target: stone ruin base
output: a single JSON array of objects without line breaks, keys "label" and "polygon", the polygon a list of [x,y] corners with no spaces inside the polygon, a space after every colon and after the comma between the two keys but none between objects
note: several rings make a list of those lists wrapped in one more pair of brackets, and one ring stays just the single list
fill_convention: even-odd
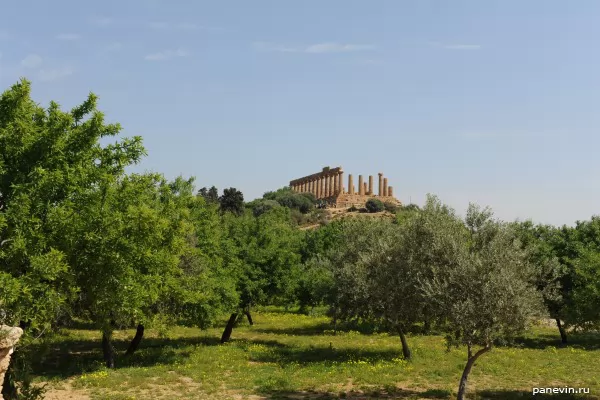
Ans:
[{"label": "stone ruin base", "polygon": [[340,194],[335,198],[335,202],[332,206],[336,208],[345,208],[354,206],[360,208],[364,207],[366,203],[369,199],[378,199],[384,203],[388,202],[400,206],[401,202],[392,196],[379,196],[371,195],[349,194]]},{"label": "stone ruin base", "polygon": [[388,202],[400,206],[403,204],[393,196],[360,195],[360,194],[346,194],[340,194],[322,199],[320,199],[327,204],[327,208],[348,208],[354,206],[358,208],[363,208],[369,199],[378,199],[384,203]]},{"label": "stone ruin base", "polygon": [[2,387],[4,380],[4,378],[9,366],[11,355],[15,346],[23,333],[22,329],[17,327],[11,327],[4,325],[0,325],[0,400],[3,400],[2,391]]}]

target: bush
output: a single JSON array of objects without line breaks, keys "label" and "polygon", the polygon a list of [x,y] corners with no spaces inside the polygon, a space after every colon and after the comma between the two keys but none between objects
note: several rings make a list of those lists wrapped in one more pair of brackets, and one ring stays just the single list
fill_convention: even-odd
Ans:
[{"label": "bush", "polygon": [[385,210],[387,211],[395,214],[398,211],[399,207],[395,204],[391,202],[385,202],[384,205]]},{"label": "bush", "polygon": [[372,213],[384,211],[385,207],[383,203],[383,202],[378,199],[369,199],[366,203],[365,205],[368,212]]},{"label": "bush", "polygon": [[289,188],[283,188],[273,192],[268,192],[264,194],[263,199],[266,200],[273,200],[277,202],[281,205],[289,208],[298,210],[305,215],[315,208],[317,201],[312,193],[298,193],[293,191]]},{"label": "bush", "polygon": [[253,202],[252,207],[253,214],[256,218],[257,217],[272,209],[281,207],[281,206],[277,201],[271,200],[261,200],[263,199]]}]

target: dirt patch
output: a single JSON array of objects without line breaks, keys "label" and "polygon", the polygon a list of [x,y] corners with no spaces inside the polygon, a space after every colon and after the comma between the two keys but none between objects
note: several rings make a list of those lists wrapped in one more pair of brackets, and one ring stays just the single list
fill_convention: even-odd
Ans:
[{"label": "dirt patch", "polygon": [[59,387],[52,387],[49,385],[47,386],[47,390],[44,396],[44,400],[90,400],[91,398],[85,389],[77,389],[72,387],[71,381],[67,381]]}]

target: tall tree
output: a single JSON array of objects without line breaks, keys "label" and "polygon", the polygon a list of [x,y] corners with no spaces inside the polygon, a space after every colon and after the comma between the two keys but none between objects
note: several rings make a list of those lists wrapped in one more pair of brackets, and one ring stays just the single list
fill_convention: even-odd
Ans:
[{"label": "tall tree", "polygon": [[560,334],[562,343],[567,344],[567,334],[563,323],[567,312],[566,305],[571,297],[571,279],[569,266],[559,261],[557,243],[562,240],[558,229],[548,225],[535,225],[530,221],[511,223],[512,227],[521,244],[521,248],[527,252],[529,261],[536,271],[535,283],[543,298],[550,317],[555,320]]},{"label": "tall tree", "polygon": [[268,211],[255,218],[251,213],[245,213],[238,217],[233,214],[227,214],[223,216],[233,245],[229,253],[231,258],[227,262],[228,267],[233,269],[236,280],[236,289],[240,299],[238,306],[232,312],[228,323],[222,336],[221,342],[229,341],[233,327],[240,313],[245,314],[252,325],[250,308],[255,305],[280,304],[290,300],[293,295],[298,278],[300,259],[299,251],[301,246],[302,232],[296,229],[291,221],[288,208],[279,208]]},{"label": "tall tree", "polygon": [[434,196],[429,196],[422,211],[409,217],[396,229],[399,233],[396,237],[392,237],[392,245],[375,253],[371,268],[373,276],[372,291],[375,301],[382,306],[379,314],[383,317],[395,328],[401,339],[405,359],[411,358],[411,352],[405,335],[408,328],[413,324],[422,322],[426,328],[437,315],[423,289],[423,285],[432,280],[441,270],[452,267],[456,262],[452,252],[458,238],[465,237],[466,231],[451,209],[445,206]]},{"label": "tall tree", "polygon": [[7,323],[23,322],[32,329],[47,327],[65,310],[66,301],[73,292],[71,277],[64,255],[55,249],[47,234],[55,229],[50,215],[61,204],[71,200],[78,194],[96,185],[104,174],[120,174],[127,165],[137,162],[144,153],[140,138],[125,139],[111,145],[101,146],[99,139],[117,135],[120,130],[119,124],[105,124],[103,114],[96,109],[97,97],[91,93],[85,102],[68,112],[61,111],[57,103],[51,102],[47,110],[39,106],[30,98],[30,82],[22,80],[0,96],[0,259],[4,267],[0,275],[0,285],[8,289],[0,294],[0,303]]},{"label": "tall tree", "polygon": [[242,192],[234,188],[230,188],[228,189],[224,189],[223,195],[219,199],[220,207],[223,212],[229,212],[233,213],[237,215],[241,215],[244,211],[244,198]]},{"label": "tall tree", "polygon": [[124,176],[116,178],[109,176],[96,188],[81,194],[60,208],[54,216],[59,227],[56,231],[57,241],[68,257],[77,285],[82,290],[77,304],[102,332],[103,348],[106,365],[111,368],[115,366],[115,354],[112,344],[112,333],[116,328],[130,325],[134,321],[142,323],[148,319],[151,307],[157,303],[169,287],[168,283],[178,277],[180,258],[187,245],[185,238],[193,233],[193,227],[186,215],[190,212],[172,200],[170,188],[161,176],[154,174]]},{"label": "tall tree", "polygon": [[492,220],[490,211],[471,205],[467,211],[466,226],[469,232],[468,240],[451,232],[444,232],[455,244],[447,248],[454,262],[441,270],[424,287],[440,315],[444,315],[447,322],[448,334],[446,338],[449,346],[461,344],[467,346],[467,361],[458,388],[457,400],[465,400],[468,378],[474,364],[481,356],[492,349],[495,343],[507,341],[527,328],[532,319],[543,314],[542,296],[534,284],[536,273],[510,228],[504,224]]},{"label": "tall tree", "polygon": [[[68,111],[62,111],[54,101],[46,108],[39,106],[30,97],[30,82],[22,80],[0,95],[0,263],[3,267],[0,273],[0,323],[19,324],[26,329],[21,342],[25,343],[52,329],[56,321],[70,313],[70,304],[78,290],[67,254],[60,250],[52,234],[57,229],[56,212],[66,203],[72,203],[77,196],[98,186],[105,176],[119,176],[127,166],[137,162],[145,154],[140,138],[122,139],[112,144],[102,145],[101,139],[117,136],[121,128],[118,124],[106,124],[102,113],[97,110],[97,97],[92,94],[81,104]],[[19,365],[27,365],[26,354],[18,350],[15,354],[15,360],[21,358]],[[14,382],[5,382],[4,388],[14,387]],[[8,373],[6,379],[16,375]]]},{"label": "tall tree", "polygon": [[217,187],[213,186],[209,189],[205,187],[201,188],[198,192],[198,194],[204,198],[207,203],[216,203],[219,201],[219,197]]}]

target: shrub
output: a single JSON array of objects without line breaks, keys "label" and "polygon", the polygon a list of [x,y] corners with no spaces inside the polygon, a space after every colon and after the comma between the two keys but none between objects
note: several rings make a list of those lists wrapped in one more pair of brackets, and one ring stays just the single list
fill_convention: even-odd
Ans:
[{"label": "shrub", "polygon": [[264,194],[263,199],[266,200],[272,200],[276,201],[281,205],[293,209],[299,210],[301,213],[306,214],[315,208],[317,201],[313,194],[309,193],[298,193],[293,191],[289,188],[283,188],[273,192],[268,192]]},{"label": "shrub", "polygon": [[370,199],[366,202],[365,206],[368,211],[368,212],[372,213],[379,212],[383,211],[385,208],[383,202],[378,199]]},{"label": "shrub", "polygon": [[395,214],[398,211],[399,207],[395,204],[391,202],[385,202],[384,205],[385,210]]},{"label": "shrub", "polygon": [[271,200],[261,200],[263,199],[253,202],[252,206],[253,214],[257,217],[272,209],[281,207],[281,206],[277,201]]}]

